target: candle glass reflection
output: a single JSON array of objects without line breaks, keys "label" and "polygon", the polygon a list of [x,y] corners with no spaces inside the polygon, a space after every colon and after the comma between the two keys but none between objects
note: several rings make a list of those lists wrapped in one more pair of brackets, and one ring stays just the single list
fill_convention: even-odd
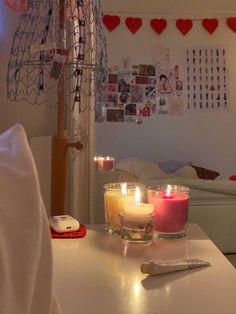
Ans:
[{"label": "candle glass reflection", "polygon": [[151,204],[138,203],[134,204],[125,204],[123,211],[119,214],[121,222],[121,235],[123,243],[141,243],[148,244],[152,243],[153,235],[153,212],[154,206]]},{"label": "candle glass reflection", "polygon": [[122,212],[120,213],[121,225],[121,235],[123,243],[141,243],[148,244],[152,243],[153,235],[153,214],[147,215],[141,218],[142,217],[131,217],[126,215]]},{"label": "candle glass reflection", "polygon": [[95,167],[95,171],[110,171],[114,170],[115,161],[113,157],[109,157],[95,156],[94,159]]},{"label": "candle glass reflection", "polygon": [[157,237],[164,238],[181,238],[187,235],[188,211],[189,191],[188,187],[177,185],[158,185],[156,186],[152,186],[148,188],[147,196],[148,202],[154,205],[154,225],[155,233]]},{"label": "candle glass reflection", "polygon": [[139,187],[141,192],[141,201],[144,196],[144,185],[137,183],[124,183],[120,182],[118,183],[109,183],[103,186],[104,194],[105,226],[105,230],[113,234],[120,234],[121,224],[119,214],[123,209],[125,205],[129,203],[134,204],[135,202],[135,195],[136,187]]}]

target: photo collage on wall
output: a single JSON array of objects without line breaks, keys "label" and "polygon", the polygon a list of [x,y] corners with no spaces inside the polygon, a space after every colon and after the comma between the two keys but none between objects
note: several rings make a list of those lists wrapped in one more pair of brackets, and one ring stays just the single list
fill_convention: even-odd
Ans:
[{"label": "photo collage on wall", "polygon": [[192,111],[211,111],[228,110],[229,106],[229,84],[227,60],[227,48],[220,46],[218,47],[193,47],[186,50],[186,88],[187,110]]},{"label": "photo collage on wall", "polygon": [[179,67],[177,64],[174,68],[168,69],[162,69],[160,66],[144,64],[140,64],[131,66],[131,69],[121,69],[117,66],[109,69],[107,79],[106,90],[102,97],[102,101],[104,110],[103,115],[103,121],[114,122],[132,122],[141,123],[143,117],[149,117],[154,114],[159,115],[183,115],[183,100],[182,96],[183,92],[183,82],[179,76]]}]

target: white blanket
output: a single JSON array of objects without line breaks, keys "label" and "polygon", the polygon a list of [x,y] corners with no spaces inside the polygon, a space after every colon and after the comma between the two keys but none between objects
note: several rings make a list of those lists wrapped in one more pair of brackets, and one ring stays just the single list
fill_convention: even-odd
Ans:
[{"label": "white blanket", "polygon": [[211,180],[195,179],[179,177],[174,177],[176,178],[168,178],[157,180],[148,180],[144,181],[145,186],[146,185],[162,184],[175,184],[187,186],[192,189],[196,189],[204,191],[229,195],[234,195],[236,198],[236,183],[235,181],[225,180]]},{"label": "white blanket", "polygon": [[11,129],[0,135],[0,210],[1,214],[0,225],[0,294],[0,314],[52,314],[60,313],[53,293],[52,282],[52,254],[48,223],[44,206],[41,196],[38,178],[36,168],[34,162],[23,127],[19,125],[15,125]]}]

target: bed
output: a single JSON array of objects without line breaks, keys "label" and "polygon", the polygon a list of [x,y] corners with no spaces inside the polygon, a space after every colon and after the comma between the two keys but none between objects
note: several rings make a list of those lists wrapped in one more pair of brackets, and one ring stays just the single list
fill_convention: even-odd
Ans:
[{"label": "bed", "polygon": [[208,236],[223,253],[236,253],[236,182],[228,180],[207,180],[199,178],[196,169],[187,164],[181,167],[176,171],[168,173],[164,172],[160,167],[158,163],[151,162],[146,160],[133,159],[129,158],[120,162],[115,166],[118,173],[118,181],[129,182],[135,181],[143,183],[146,187],[159,184],[175,184],[188,186],[190,190],[189,211],[189,222],[193,222],[199,224],[202,229],[206,232]]}]

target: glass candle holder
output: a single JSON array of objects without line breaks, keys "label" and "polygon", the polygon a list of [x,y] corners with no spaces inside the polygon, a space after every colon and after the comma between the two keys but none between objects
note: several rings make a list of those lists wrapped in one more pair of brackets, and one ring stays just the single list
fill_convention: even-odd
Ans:
[{"label": "glass candle holder", "polygon": [[148,244],[152,243],[153,237],[153,214],[150,214],[142,217],[128,216],[122,212],[118,215],[120,215],[121,225],[121,235],[123,243],[139,243]]},{"label": "glass candle holder", "polygon": [[134,204],[135,202],[135,197],[136,187],[140,188],[141,197],[141,201],[144,196],[144,185],[137,183],[125,183],[120,182],[118,183],[109,183],[103,186],[104,193],[105,219],[105,230],[113,234],[120,234],[120,230],[121,224],[119,214],[123,209],[125,204],[131,203]]},{"label": "glass candle holder", "polygon": [[103,165],[102,163],[103,157],[99,156],[96,156],[94,157],[95,171],[102,171],[102,167]]},{"label": "glass candle holder", "polygon": [[114,159],[113,157],[104,157],[103,162],[103,171],[112,171],[114,168],[114,162],[115,164]]},{"label": "glass candle holder", "polygon": [[125,204],[123,210],[120,214],[121,226],[121,236],[124,243],[130,243],[128,242],[137,243],[151,244],[153,237],[153,214],[154,206],[151,204],[146,204],[137,202],[139,203],[133,204]]},{"label": "glass candle holder", "polygon": [[113,157],[108,157],[96,156],[94,157],[95,169],[97,171],[110,171],[114,170],[115,161]]},{"label": "glass candle holder", "polygon": [[153,222],[156,235],[160,238],[181,238],[187,235],[188,213],[189,191],[188,187],[177,185],[158,185],[149,187],[147,193],[147,197],[148,203],[154,204],[154,218]]}]

